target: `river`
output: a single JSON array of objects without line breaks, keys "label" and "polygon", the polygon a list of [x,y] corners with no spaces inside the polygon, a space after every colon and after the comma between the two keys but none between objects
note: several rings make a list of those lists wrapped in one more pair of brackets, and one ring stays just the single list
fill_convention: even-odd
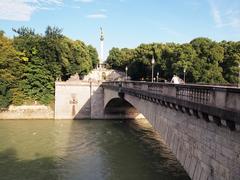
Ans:
[{"label": "river", "polygon": [[0,120],[0,179],[3,180],[95,180],[188,180],[190,179],[182,167],[157,134],[153,130],[151,126],[144,120],[136,120],[128,121],[116,120],[112,121],[108,120],[81,120],[79,121],[65,120]]}]

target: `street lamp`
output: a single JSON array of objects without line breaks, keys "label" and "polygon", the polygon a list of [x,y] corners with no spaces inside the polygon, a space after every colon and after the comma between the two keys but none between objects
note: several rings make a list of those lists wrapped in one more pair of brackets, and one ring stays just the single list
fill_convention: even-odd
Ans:
[{"label": "street lamp", "polygon": [[155,61],[154,56],[152,56],[151,65],[152,63],[152,83],[153,81],[154,71],[154,67]]},{"label": "street lamp", "polygon": [[238,83],[238,87],[240,87],[240,61],[239,63],[239,72]]},{"label": "street lamp", "polygon": [[127,75],[128,67],[126,65],[125,70],[125,77],[126,75],[125,79],[127,80]]},{"label": "street lamp", "polygon": [[157,81],[158,83],[159,72],[157,72]]},{"label": "street lamp", "polygon": [[185,82],[185,78],[186,68],[184,68],[183,72],[184,70],[184,84]]}]

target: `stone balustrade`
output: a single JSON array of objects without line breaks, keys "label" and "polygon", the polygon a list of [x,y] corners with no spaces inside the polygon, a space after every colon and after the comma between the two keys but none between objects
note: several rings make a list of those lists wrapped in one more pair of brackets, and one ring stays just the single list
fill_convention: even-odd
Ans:
[{"label": "stone balustrade", "polygon": [[185,84],[159,83],[155,83],[136,81],[114,81],[112,82],[104,82],[102,85],[107,88],[111,88],[116,90],[123,94],[126,93],[157,103],[165,105],[188,114],[193,115],[204,118],[207,122],[213,121],[219,126],[226,125],[232,130],[236,130],[236,124],[240,126],[240,88],[232,87],[215,86],[207,85]]}]

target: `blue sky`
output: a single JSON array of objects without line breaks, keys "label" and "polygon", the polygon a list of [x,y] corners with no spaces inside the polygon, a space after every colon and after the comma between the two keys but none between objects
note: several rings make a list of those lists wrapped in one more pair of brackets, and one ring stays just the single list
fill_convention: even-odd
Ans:
[{"label": "blue sky", "polygon": [[12,37],[13,33],[11,29],[26,26],[34,28],[40,33],[44,33],[45,28],[49,25],[63,28],[63,33],[73,39],[79,39],[99,49],[99,34],[102,26],[105,34],[105,59],[111,47],[124,47],[133,48],[137,46],[141,43],[162,42],[172,42],[181,43],[188,42],[197,37],[208,37],[217,41],[225,40],[240,41],[240,0],[0,0],[0,29],[5,31],[6,35]]}]

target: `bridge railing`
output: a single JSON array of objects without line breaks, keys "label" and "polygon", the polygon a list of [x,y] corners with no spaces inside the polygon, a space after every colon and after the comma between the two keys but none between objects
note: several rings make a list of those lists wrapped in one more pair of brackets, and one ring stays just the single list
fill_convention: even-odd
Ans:
[{"label": "bridge railing", "polygon": [[225,109],[229,109],[237,111],[240,111],[240,88],[232,87],[215,86],[207,85],[184,84],[161,83],[155,83],[136,81],[116,81],[112,82],[104,82],[105,85],[109,85],[111,86],[144,91],[152,94],[161,95],[174,98],[192,102],[202,104],[214,106]]}]

